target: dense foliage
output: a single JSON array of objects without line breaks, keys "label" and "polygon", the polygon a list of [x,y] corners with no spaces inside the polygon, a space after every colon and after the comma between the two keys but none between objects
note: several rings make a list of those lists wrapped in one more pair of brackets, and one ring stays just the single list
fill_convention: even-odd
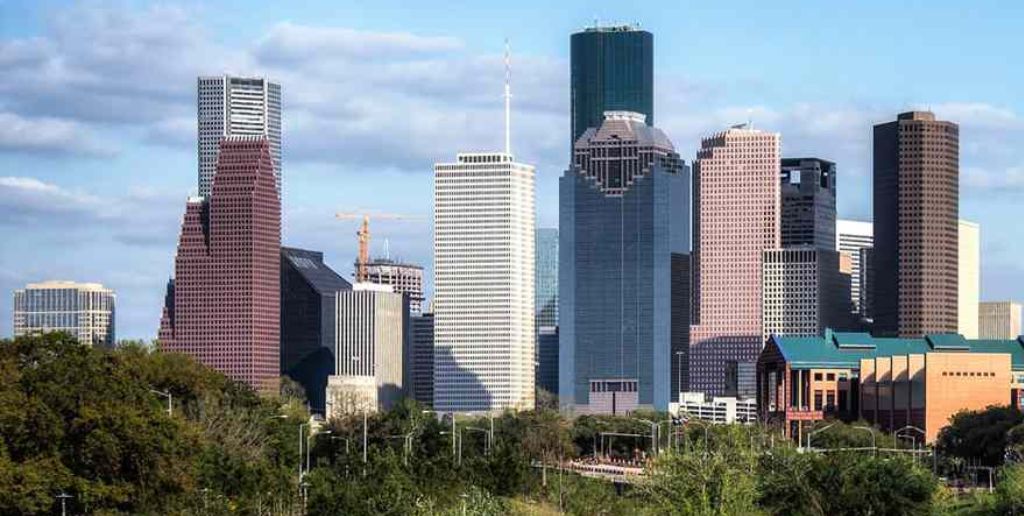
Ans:
[{"label": "dense foliage", "polygon": [[[1013,514],[1024,509],[1024,466],[1009,464],[999,471],[994,493],[978,491],[956,497],[931,470],[937,465],[905,454],[872,450],[897,447],[892,437],[862,424],[827,423],[815,426],[814,453],[801,450],[790,441],[759,427],[690,423],[669,434],[666,414],[638,413],[630,417],[586,416],[568,420],[551,407],[493,417],[439,416],[408,400],[387,413],[332,419],[311,440],[309,473],[299,481],[298,424],[309,422],[301,386],[284,380],[280,397],[262,397],[181,355],[159,353],[135,344],[110,351],[80,346],[64,334],[0,341],[0,514],[52,514],[61,507],[57,495],[66,492],[69,514],[303,514],[333,515],[558,514],[600,515],[897,514]],[[1018,412],[994,408],[979,414],[960,414],[939,443],[950,456],[1002,462],[1023,441]],[[583,477],[558,467],[566,461],[597,457],[646,466],[647,475],[629,486]],[[166,399],[158,391],[173,395],[173,414],[168,414]],[[652,422],[660,424],[655,444],[650,438]]]},{"label": "dense foliage", "polygon": [[[0,343],[0,514],[50,514],[59,506],[57,496],[64,491],[69,513],[193,514],[235,511],[254,512],[259,504],[285,506],[294,502],[293,467],[297,467],[297,447],[283,445],[294,442],[298,422],[306,417],[301,407],[292,407],[292,421],[276,418],[284,402],[260,398],[247,389],[181,355],[155,353],[134,345],[109,352],[80,345],[67,335],[56,333]],[[173,396],[173,414],[168,416],[166,398],[152,391],[168,392]]]}]

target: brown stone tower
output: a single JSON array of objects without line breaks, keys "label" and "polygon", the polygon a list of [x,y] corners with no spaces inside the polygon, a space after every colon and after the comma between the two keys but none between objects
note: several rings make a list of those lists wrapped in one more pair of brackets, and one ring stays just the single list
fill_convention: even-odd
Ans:
[{"label": "brown stone tower", "polygon": [[926,334],[956,333],[958,328],[958,227],[959,185],[959,130],[957,124],[937,120],[931,112],[900,113],[895,121],[874,126],[874,219],[875,243],[872,266],[874,270],[873,292],[876,335],[883,336],[918,337]]}]

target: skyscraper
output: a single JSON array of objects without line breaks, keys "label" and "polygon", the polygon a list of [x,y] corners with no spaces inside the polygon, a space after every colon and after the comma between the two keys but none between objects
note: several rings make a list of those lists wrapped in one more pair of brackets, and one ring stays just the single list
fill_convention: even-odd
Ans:
[{"label": "skyscraper", "polygon": [[337,342],[336,373],[329,378],[326,393],[329,416],[363,411],[389,410],[405,393],[405,368],[408,362],[405,349],[405,337],[407,303],[403,295],[395,292],[390,286],[367,283],[356,283],[351,290],[339,291],[336,298]]},{"label": "skyscraper", "polygon": [[605,111],[627,111],[643,114],[648,125],[654,124],[653,109],[653,37],[651,33],[632,26],[595,26],[573,34],[571,38],[571,99],[571,146],[589,128],[599,127],[603,123]]},{"label": "skyscraper", "polygon": [[222,138],[237,136],[260,136],[268,138],[278,196],[281,192],[281,93],[279,85],[261,77],[241,77],[225,75],[200,77],[197,81],[198,113],[198,193],[201,198],[210,194],[218,160],[219,143]]},{"label": "skyscraper", "polygon": [[352,289],[351,285],[323,262],[323,256],[321,252],[281,247],[281,342],[280,351],[281,371],[302,385],[313,411],[324,415],[326,408],[325,390],[329,376],[335,374],[337,351],[336,333],[337,327],[336,300],[338,292]]},{"label": "skyscraper", "polygon": [[643,113],[608,111],[601,126],[587,129],[576,143],[572,165],[560,179],[559,377],[560,403],[581,413],[624,413],[642,407],[665,410],[678,393],[681,374],[675,354],[688,351],[689,289],[689,171],[664,133],[645,123]]},{"label": "skyscraper", "polygon": [[809,246],[821,249],[833,249],[836,238],[836,165],[832,162],[816,158],[790,158],[781,160],[781,247],[786,248],[801,246]]},{"label": "skyscraper", "polygon": [[763,335],[765,339],[773,335],[804,336],[819,336],[827,327],[836,330],[849,330],[851,325],[849,286],[849,275],[841,273],[840,253],[832,249],[825,249],[809,246],[764,250],[763,279]]},{"label": "skyscraper", "polygon": [[221,142],[218,156],[216,178],[209,196],[188,199],[176,256],[174,279],[169,288],[159,332],[161,350],[189,354],[202,363],[262,392],[277,392],[280,372],[280,234],[280,200],[276,188],[270,145],[265,137],[229,137]]},{"label": "skyscraper", "polygon": [[694,167],[694,323],[691,336],[691,390],[717,395],[753,395],[755,365],[762,346],[762,266],[764,250],[780,247],[780,138],[778,134],[752,129],[749,124],[736,126],[703,139]]},{"label": "skyscraper", "polygon": [[433,407],[434,387],[434,316],[432,312],[425,312],[411,316],[412,346],[412,376],[411,394],[414,399],[427,407]]},{"label": "skyscraper", "polygon": [[835,249],[849,256],[852,264],[851,283],[851,299],[855,313],[865,317],[870,317],[870,313],[865,310],[864,299],[868,297],[865,280],[868,276],[866,267],[863,263],[865,256],[865,249],[869,250],[873,248],[874,242],[873,223],[853,220],[837,219],[836,224],[836,238]]},{"label": "skyscraper", "polygon": [[47,281],[40,283],[31,283],[22,289],[15,290],[13,296],[13,332],[15,337],[48,332],[63,331],[76,338],[80,343],[92,346],[112,347],[115,342],[115,293],[98,283],[79,283],[68,281]]},{"label": "skyscraper", "polygon": [[1022,304],[1005,300],[1004,302],[981,302],[979,309],[979,336],[983,339],[1013,339],[1024,334],[1022,327]]},{"label": "skyscraper", "polygon": [[958,224],[958,333],[968,339],[977,339],[979,334],[980,275],[980,228],[978,224],[960,219]]},{"label": "skyscraper", "polygon": [[542,328],[552,328],[558,325],[558,282],[559,236],[557,228],[538,228],[536,234],[535,251],[536,255],[535,262],[535,299],[536,325],[538,332]]},{"label": "skyscraper", "polygon": [[435,224],[434,245],[435,267],[435,409],[442,412],[485,411],[507,409],[531,409],[534,405],[535,328],[534,323],[534,166],[516,162],[510,153],[459,153],[455,163],[435,164]]},{"label": "skyscraper", "polygon": [[932,113],[915,111],[899,114],[896,121],[874,126],[874,219],[875,241],[873,256],[873,289],[874,331],[880,336],[921,337],[926,334],[956,333],[958,328],[958,287],[959,127],[954,123],[936,120]]}]

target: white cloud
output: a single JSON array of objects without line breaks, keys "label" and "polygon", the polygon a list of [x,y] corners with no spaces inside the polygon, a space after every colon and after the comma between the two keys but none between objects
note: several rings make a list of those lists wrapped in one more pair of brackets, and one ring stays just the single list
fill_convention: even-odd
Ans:
[{"label": "white cloud", "polygon": [[89,128],[76,121],[47,117],[29,118],[6,112],[0,112],[0,150],[63,155],[67,154],[97,156],[111,156],[115,151],[96,142]]},{"label": "white cloud", "polygon": [[406,32],[371,32],[338,27],[313,27],[284,22],[276,24],[258,43],[255,52],[262,60],[270,62],[296,62],[302,64],[310,64],[310,56],[316,56],[317,61],[379,59],[404,59],[417,56],[451,52],[462,49],[463,43],[456,38],[441,36],[421,36]]},{"label": "white cloud", "polygon": [[961,172],[961,185],[968,189],[985,193],[996,193],[1017,194],[1024,193],[1024,166],[1015,166],[1003,169],[988,169],[973,167],[963,168]]}]

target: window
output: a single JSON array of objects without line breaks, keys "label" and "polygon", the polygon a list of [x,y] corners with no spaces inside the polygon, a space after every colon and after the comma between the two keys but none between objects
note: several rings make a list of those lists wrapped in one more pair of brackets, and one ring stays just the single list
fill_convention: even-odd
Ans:
[{"label": "window", "polygon": [[827,373],[826,376],[826,380],[829,381],[834,381],[835,379],[835,374],[833,373]]},{"label": "window", "polygon": [[814,410],[822,410],[823,394],[822,390],[814,390]]},{"label": "window", "polygon": [[814,373],[814,380],[817,381],[821,381],[822,379],[822,373]]}]

